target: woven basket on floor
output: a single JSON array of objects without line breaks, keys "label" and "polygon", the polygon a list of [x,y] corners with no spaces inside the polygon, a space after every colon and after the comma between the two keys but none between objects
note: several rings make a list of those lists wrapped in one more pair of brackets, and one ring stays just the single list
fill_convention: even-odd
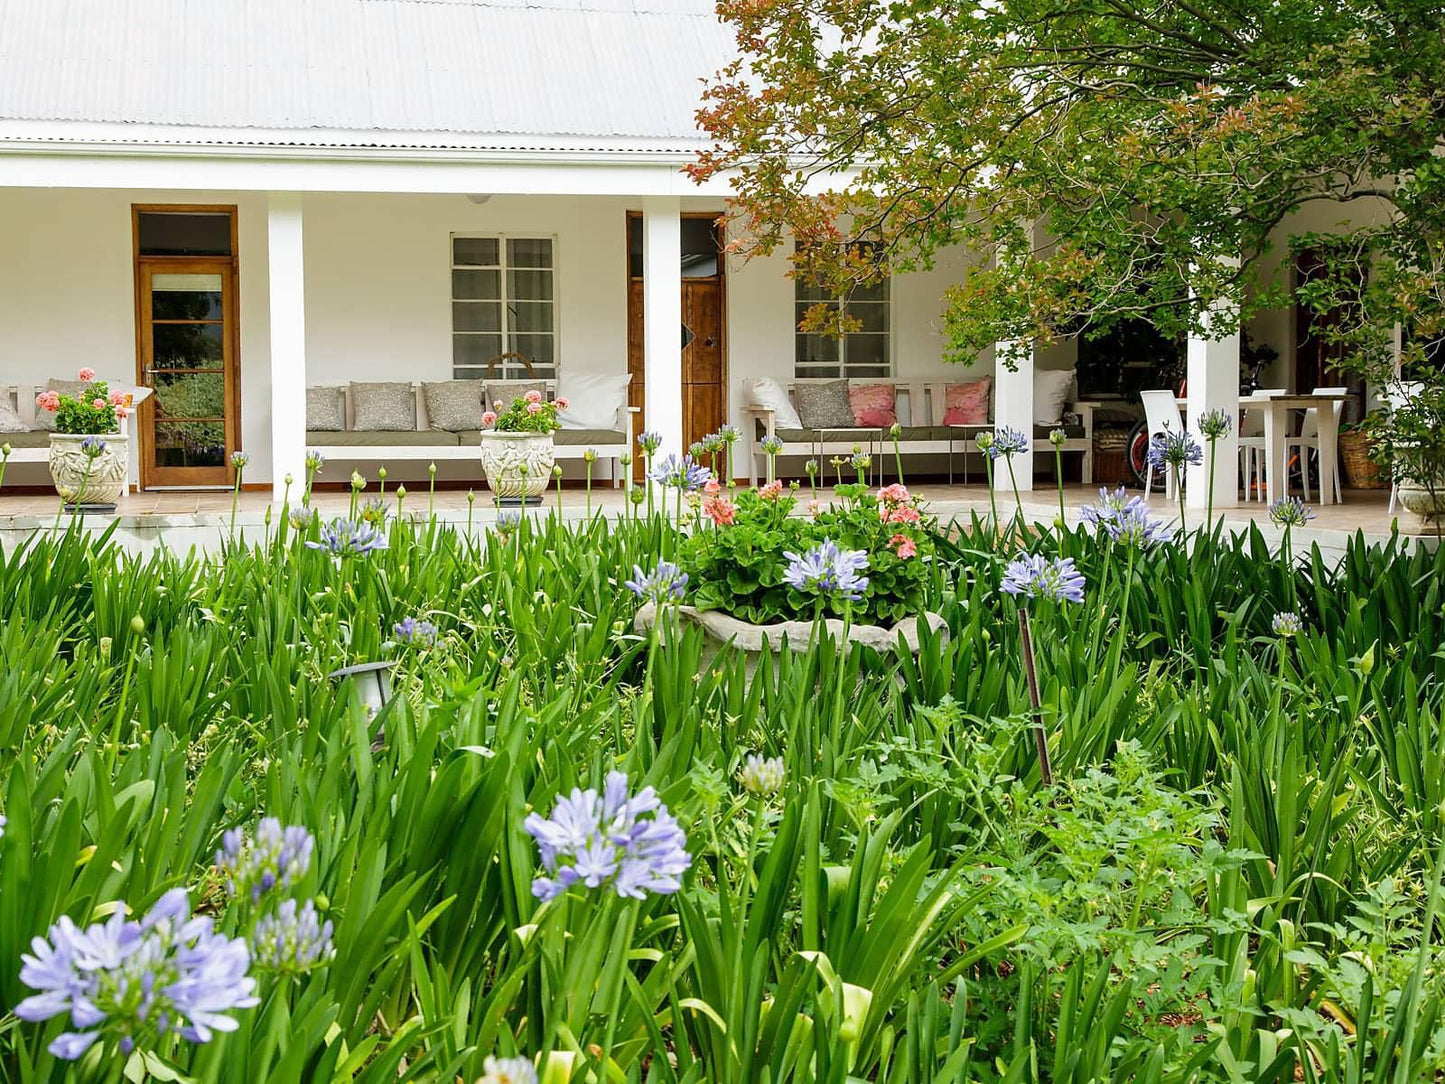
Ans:
[{"label": "woven basket on floor", "polygon": [[1128,430],[1104,430],[1094,433],[1094,478],[1096,483],[1105,486],[1113,486],[1126,484],[1128,480],[1127,453]]},{"label": "woven basket on floor", "polygon": [[1357,429],[1341,433],[1338,438],[1338,447],[1347,485],[1359,489],[1384,489],[1387,482],[1381,465],[1369,458],[1371,443],[1368,434]]}]

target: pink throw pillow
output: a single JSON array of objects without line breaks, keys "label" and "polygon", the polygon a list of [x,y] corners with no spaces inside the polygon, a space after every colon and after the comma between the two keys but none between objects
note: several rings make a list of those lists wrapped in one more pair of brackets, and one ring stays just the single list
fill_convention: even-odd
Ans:
[{"label": "pink throw pillow", "polygon": [[987,424],[988,420],[988,407],[991,378],[986,377],[977,381],[963,384],[947,385],[945,393],[945,411],[943,419],[943,425]]},{"label": "pink throw pillow", "polygon": [[857,385],[849,387],[849,402],[855,421],[859,426],[873,428],[887,428],[897,423],[894,386],[888,384]]}]

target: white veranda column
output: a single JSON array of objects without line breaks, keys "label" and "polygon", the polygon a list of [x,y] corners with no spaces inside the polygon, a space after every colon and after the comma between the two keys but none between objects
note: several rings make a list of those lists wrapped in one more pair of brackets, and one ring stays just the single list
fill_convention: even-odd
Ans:
[{"label": "white veranda column", "polygon": [[298,193],[270,193],[268,200],[268,252],[271,402],[271,433],[273,500],[280,503],[286,488],[285,479],[289,473],[294,481],[290,492],[294,499],[305,476],[306,434],[306,367],[302,196]]},{"label": "white veranda column", "polygon": [[1213,410],[1222,410],[1231,422],[1228,430],[1214,445],[1215,471],[1212,504],[1216,509],[1238,505],[1238,438],[1240,359],[1240,340],[1238,310],[1232,306],[1221,304],[1205,313],[1207,338],[1191,335],[1187,343],[1187,427],[1204,451],[1203,463],[1187,468],[1185,498],[1187,508],[1205,509],[1209,500],[1210,446],[1199,426],[1200,415]]},{"label": "white veranda column", "polygon": [[[1033,444],[1034,422],[1034,355],[1032,343],[1000,342],[995,345],[994,400],[994,417],[996,433],[1007,427],[1023,433],[1027,439],[1027,451],[1013,455],[1012,467],[1020,492],[1033,490],[1034,462]],[[995,465],[994,484],[999,493],[1013,493],[1007,464],[1000,458]]]},{"label": "white veranda column", "polygon": [[658,456],[683,453],[681,259],[681,231],[680,200],[672,196],[643,199],[643,285],[645,428],[661,435],[662,442]]}]

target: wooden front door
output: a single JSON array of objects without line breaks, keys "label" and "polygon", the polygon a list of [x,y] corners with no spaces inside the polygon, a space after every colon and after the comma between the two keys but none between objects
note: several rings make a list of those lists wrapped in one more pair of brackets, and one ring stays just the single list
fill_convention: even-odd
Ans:
[{"label": "wooden front door", "polygon": [[239,375],[234,207],[136,207],[135,212],[136,257],[137,381],[153,392],[139,407],[137,422],[142,487],[204,487],[232,485],[234,476],[230,455],[239,448]]},{"label": "wooden front door", "polygon": [[[1365,414],[1365,382],[1361,373],[1341,371],[1338,366],[1347,351],[1344,344],[1333,340],[1330,333],[1345,317],[1345,313],[1335,310],[1321,314],[1298,302],[1295,308],[1295,390],[1300,393],[1310,393],[1317,387],[1346,387],[1350,396],[1344,407],[1342,421],[1347,423],[1359,421]],[[1322,258],[1315,250],[1305,250],[1298,257],[1295,269],[1297,286],[1302,286],[1327,273]],[[1363,292],[1363,279],[1357,277],[1355,285],[1358,292]]]},{"label": "wooden front door", "polygon": [[[687,447],[718,429],[727,420],[726,387],[725,319],[725,271],[715,214],[683,216],[681,310],[683,434]],[[631,381],[628,402],[645,413],[646,388],[645,383],[643,303],[643,271],[640,258],[640,215],[629,215],[628,360]],[[634,463],[634,478],[641,479],[642,464],[639,456]]]}]

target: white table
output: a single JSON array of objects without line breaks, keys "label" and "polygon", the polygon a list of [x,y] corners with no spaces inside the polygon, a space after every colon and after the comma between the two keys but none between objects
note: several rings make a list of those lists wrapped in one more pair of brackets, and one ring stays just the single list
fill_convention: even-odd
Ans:
[{"label": "white table", "polygon": [[[1239,403],[1242,408],[1260,409],[1264,415],[1264,446],[1266,470],[1266,499],[1271,505],[1287,493],[1287,459],[1288,411],[1315,409],[1318,419],[1317,436],[1319,448],[1319,491],[1321,504],[1334,503],[1338,431],[1334,404],[1346,400],[1347,394],[1312,394],[1258,395],[1240,396]],[[1176,399],[1182,411],[1188,408],[1187,396]]]}]

